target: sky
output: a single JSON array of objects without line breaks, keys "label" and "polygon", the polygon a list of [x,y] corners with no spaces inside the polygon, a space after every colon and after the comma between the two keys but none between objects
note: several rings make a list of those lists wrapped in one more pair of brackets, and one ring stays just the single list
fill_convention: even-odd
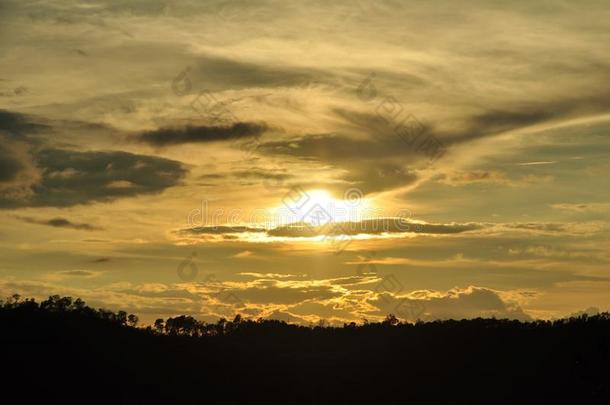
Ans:
[{"label": "sky", "polygon": [[490,317],[526,320],[555,318],[610,310],[610,47],[610,5],[603,1],[470,1],[457,3],[449,1],[234,1],[0,0],[0,296],[20,295],[42,299],[54,294],[82,297],[89,305],[137,313],[145,323],[183,313],[208,321],[239,314],[305,324],[374,321],[393,313],[404,321]]}]

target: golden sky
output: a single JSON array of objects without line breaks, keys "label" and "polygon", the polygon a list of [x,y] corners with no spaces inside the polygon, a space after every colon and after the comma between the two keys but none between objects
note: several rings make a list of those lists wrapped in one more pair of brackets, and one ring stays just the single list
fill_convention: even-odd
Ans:
[{"label": "golden sky", "polygon": [[210,321],[223,316],[267,317],[305,324],[323,319],[333,323],[379,319],[391,312],[403,319],[439,319],[490,316],[524,319],[561,317],[581,311],[610,310],[610,47],[610,5],[600,1],[421,2],[411,1],[128,1],[0,1],[0,293],[42,297],[52,294],[79,296],[92,305],[137,312],[145,322],[182,313]]}]

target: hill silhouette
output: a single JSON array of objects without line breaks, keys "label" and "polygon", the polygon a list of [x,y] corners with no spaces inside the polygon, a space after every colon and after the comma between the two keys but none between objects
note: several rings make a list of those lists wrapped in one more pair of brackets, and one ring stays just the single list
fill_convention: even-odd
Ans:
[{"label": "hill silhouette", "polygon": [[411,403],[588,403],[610,403],[609,374],[610,313],[552,321],[525,322],[491,319],[402,323],[391,314],[381,323],[347,324],[342,327],[299,326],[273,320],[220,319],[216,324],[200,322],[188,315],[157,320],[153,326],[137,327],[138,318],[123,311],[116,312],[88,307],[82,300],[55,296],[41,302],[13,296],[0,304],[0,344],[3,354],[3,398],[13,395],[22,403],[102,403],[121,404],[167,403],[212,404],[272,403],[292,404]]}]

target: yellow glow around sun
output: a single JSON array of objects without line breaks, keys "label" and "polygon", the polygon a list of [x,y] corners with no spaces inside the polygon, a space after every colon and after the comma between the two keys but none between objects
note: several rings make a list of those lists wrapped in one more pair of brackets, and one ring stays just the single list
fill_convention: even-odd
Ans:
[{"label": "yellow glow around sun", "polygon": [[309,196],[312,204],[319,204],[323,206],[326,206],[330,204],[338,202],[339,200],[333,198],[327,191],[323,190],[315,189],[317,190],[310,190],[306,192]]},{"label": "yellow glow around sun", "polygon": [[371,202],[363,197],[359,190],[353,189],[347,191],[344,196],[345,199],[335,199],[327,190],[317,189],[310,190],[294,189],[282,199],[282,205],[277,207],[276,211],[284,224],[305,222],[316,225],[322,225],[329,222],[359,221],[368,217],[372,210],[372,206]]}]

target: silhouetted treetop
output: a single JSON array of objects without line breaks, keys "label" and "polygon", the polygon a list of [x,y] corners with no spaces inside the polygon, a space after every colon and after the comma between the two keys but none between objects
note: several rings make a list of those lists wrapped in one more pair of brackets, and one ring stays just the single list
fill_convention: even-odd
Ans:
[{"label": "silhouetted treetop", "polygon": [[328,326],[323,322],[307,326],[295,325],[272,319],[247,319],[238,314],[231,320],[222,318],[215,322],[202,322],[188,314],[156,319],[152,325],[141,327],[137,316],[126,312],[91,308],[82,300],[54,295],[41,302],[15,295],[0,302],[0,346],[3,350],[3,361],[11,373],[2,381],[4,392],[25,382],[27,387],[18,391],[22,403],[172,403],[279,403],[284,404],[401,403],[490,403],[499,404],[534,403],[610,403],[608,364],[610,360],[610,313],[547,321],[524,322],[502,319],[479,319],[405,323],[390,313],[382,322],[349,322],[340,327]]}]

